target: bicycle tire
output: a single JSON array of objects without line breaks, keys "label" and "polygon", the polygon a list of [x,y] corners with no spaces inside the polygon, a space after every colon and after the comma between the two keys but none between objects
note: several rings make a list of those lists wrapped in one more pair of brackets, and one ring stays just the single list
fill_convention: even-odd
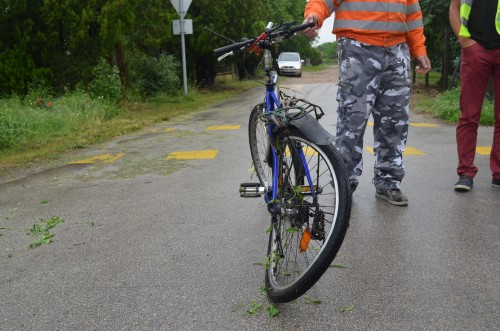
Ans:
[{"label": "bicycle tire", "polygon": [[[337,254],[343,242],[349,223],[351,204],[351,199],[348,187],[348,179],[343,162],[340,155],[333,145],[319,146],[309,141],[296,129],[290,129],[283,145],[287,145],[289,152],[279,154],[280,169],[285,169],[280,173],[282,185],[276,202],[282,212],[273,218],[270,230],[268,250],[268,257],[265,276],[265,283],[267,295],[271,301],[279,303],[292,301],[304,294],[314,285],[329,267]],[[292,146],[300,146],[305,150],[306,158],[317,195],[315,202],[312,194],[307,195],[308,179],[305,178],[303,171],[297,171],[297,167],[303,168],[301,161],[297,166],[297,157],[292,157],[298,151]],[[307,244],[303,252],[299,250],[307,230],[311,239]],[[321,224],[323,224],[323,231],[317,231]]]},{"label": "bicycle tire", "polygon": [[269,138],[267,131],[267,127],[266,123],[262,121],[260,117],[265,111],[265,104],[262,103],[255,106],[251,111],[249,119],[248,132],[250,151],[254,168],[260,183],[266,190],[269,189],[270,184],[269,182],[272,178],[272,163],[271,159],[272,157],[270,149]]}]

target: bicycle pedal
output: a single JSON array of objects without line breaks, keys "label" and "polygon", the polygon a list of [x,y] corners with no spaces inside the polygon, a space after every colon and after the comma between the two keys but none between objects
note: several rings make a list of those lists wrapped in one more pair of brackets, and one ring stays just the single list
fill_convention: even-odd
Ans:
[{"label": "bicycle pedal", "polygon": [[265,192],[265,188],[259,183],[241,183],[240,186],[239,190],[240,194],[240,197],[261,197]]}]

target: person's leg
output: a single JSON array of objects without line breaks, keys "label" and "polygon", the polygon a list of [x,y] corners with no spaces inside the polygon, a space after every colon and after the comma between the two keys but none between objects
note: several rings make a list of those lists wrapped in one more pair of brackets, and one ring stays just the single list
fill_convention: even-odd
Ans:
[{"label": "person's leg", "polygon": [[368,119],[375,100],[378,89],[380,70],[382,66],[383,53],[376,55],[376,50],[381,48],[360,43],[352,39],[342,38],[339,42],[339,64],[340,72],[337,96],[338,106],[337,129],[335,144],[345,161],[351,184],[355,190],[358,182],[358,177],[362,174],[363,166],[362,154],[363,150],[363,137]]},{"label": "person's leg", "polygon": [[500,49],[495,49],[497,50],[492,51],[492,60],[494,61],[493,66],[494,66],[493,73],[494,95],[495,96],[494,103],[494,114],[495,120],[493,141],[491,154],[490,157],[490,166],[492,173],[492,178],[500,181]]},{"label": "person's leg", "polygon": [[407,44],[401,44],[393,47],[387,48],[386,64],[385,69],[380,86],[378,96],[373,110],[374,124],[374,146],[375,156],[374,177],[373,182],[378,192],[382,192],[400,188],[400,184],[405,174],[402,154],[405,148],[408,134],[409,110],[409,99],[411,90],[410,67],[410,54]]},{"label": "person's leg", "polygon": [[486,89],[491,73],[491,66],[488,60],[486,51],[478,42],[472,46],[462,49],[461,65],[460,70],[461,70],[460,117],[456,131],[456,135],[458,158],[457,174],[460,176],[474,177],[478,170],[474,163],[477,140],[477,131]]}]

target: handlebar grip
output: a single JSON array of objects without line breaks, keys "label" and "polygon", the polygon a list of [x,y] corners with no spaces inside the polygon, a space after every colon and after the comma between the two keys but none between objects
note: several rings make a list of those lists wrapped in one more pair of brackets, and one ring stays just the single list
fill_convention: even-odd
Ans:
[{"label": "handlebar grip", "polygon": [[304,30],[308,28],[310,28],[316,26],[316,23],[312,22],[308,23],[305,23],[294,27],[289,30],[293,33]]},{"label": "handlebar grip", "polygon": [[256,38],[252,39],[249,39],[233,44],[221,47],[213,50],[213,52],[214,56],[218,57],[225,54],[248,46],[253,44],[255,42]]},{"label": "handlebar grip", "polygon": [[316,24],[311,22],[309,23],[305,23],[301,25],[295,26],[289,27],[291,28],[281,30],[271,34],[271,37],[275,38],[278,37],[283,37],[288,38],[294,35],[296,32],[304,30],[308,28],[316,26]]}]

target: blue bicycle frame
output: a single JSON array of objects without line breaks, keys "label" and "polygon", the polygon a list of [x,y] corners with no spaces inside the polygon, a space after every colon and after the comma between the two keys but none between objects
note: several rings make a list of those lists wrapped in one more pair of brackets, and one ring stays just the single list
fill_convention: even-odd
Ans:
[{"label": "blue bicycle frame", "polygon": [[[278,75],[276,71],[272,69],[272,61],[271,50],[265,49],[264,52],[264,61],[266,74],[269,78],[266,82],[266,96],[265,101],[266,107],[265,111],[268,113],[272,112],[278,108],[283,107],[277,96],[277,83]],[[269,205],[269,201],[276,201],[278,194],[278,174],[279,170],[278,167],[279,163],[277,154],[273,146],[270,146],[273,160],[273,175],[271,192],[267,192],[265,195],[265,200],[269,207],[268,209],[277,213],[280,211],[273,207],[277,204]],[[298,150],[309,186],[310,191],[314,199],[316,198],[316,194],[303,149],[301,148]],[[272,133],[276,125],[271,122],[269,122],[267,129],[269,137],[272,137]],[[270,197],[268,193],[272,193]]]}]

